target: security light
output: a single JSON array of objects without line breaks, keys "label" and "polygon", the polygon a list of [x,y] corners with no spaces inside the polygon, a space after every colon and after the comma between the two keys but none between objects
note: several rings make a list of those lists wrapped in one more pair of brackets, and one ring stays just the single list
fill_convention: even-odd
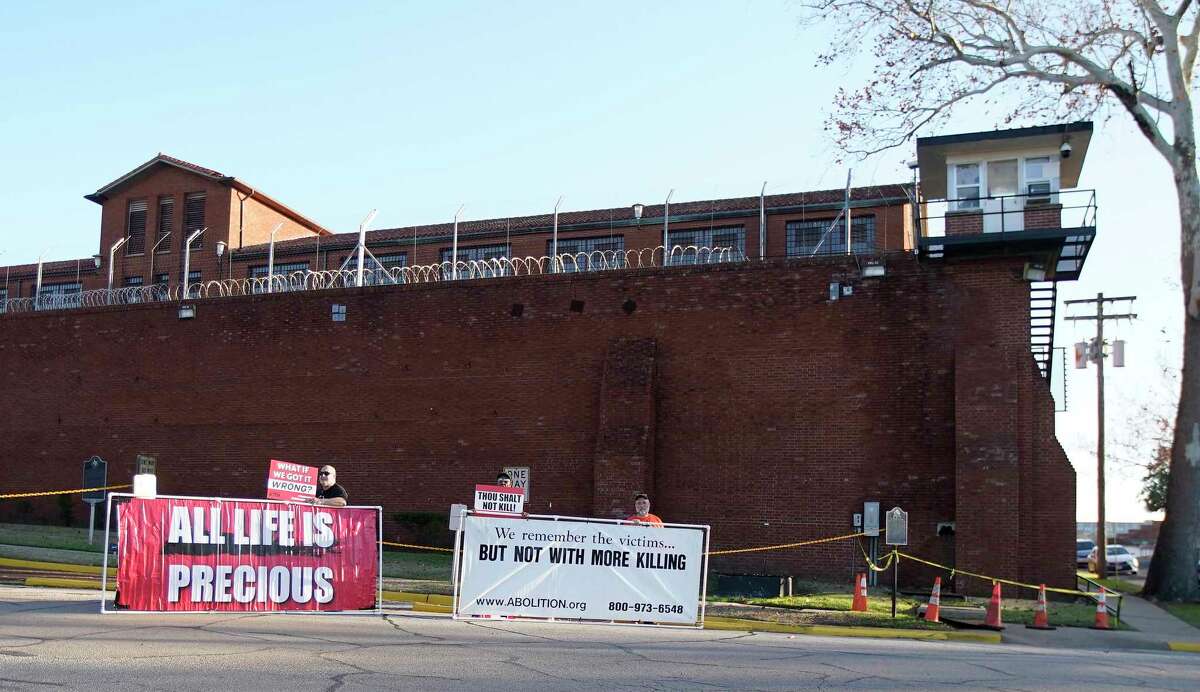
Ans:
[{"label": "security light", "polygon": [[190,304],[184,304],[179,306],[178,313],[178,317],[180,320],[191,319],[195,317],[195,306]]},{"label": "security light", "polygon": [[1072,152],[1072,147],[1069,142],[1064,142],[1060,148],[1060,153],[1062,158],[1066,159],[1070,157]]},{"label": "security light", "polygon": [[878,278],[886,275],[886,269],[884,265],[877,262],[867,264],[862,271],[863,278]]},{"label": "security light", "polygon": [[1046,280],[1046,270],[1043,264],[1030,263],[1026,263],[1023,272],[1023,278],[1028,281],[1035,282],[1041,282]]},{"label": "security light", "polygon": [[225,251],[226,247],[226,243],[223,241],[218,241],[216,244],[216,254],[218,258],[222,257]]},{"label": "security light", "polygon": [[95,266],[98,270],[101,266],[102,262],[102,255],[98,254],[94,254],[92,257]]},{"label": "security light", "polygon": [[917,159],[913,159],[906,162],[907,167],[911,170],[916,170],[919,166],[919,162]]},{"label": "security light", "polygon": [[640,220],[642,217],[644,209],[644,205],[640,203],[636,203],[632,205],[633,212],[635,220]]}]

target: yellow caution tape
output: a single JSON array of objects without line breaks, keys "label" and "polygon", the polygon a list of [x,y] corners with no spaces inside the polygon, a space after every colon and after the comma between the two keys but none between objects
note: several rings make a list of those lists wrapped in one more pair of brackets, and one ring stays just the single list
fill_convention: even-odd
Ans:
[{"label": "yellow caution tape", "polygon": [[378,541],[382,545],[435,551],[448,552],[454,552],[454,549],[448,548],[437,547],[385,541]]},{"label": "yellow caution tape", "polygon": [[784,549],[804,546],[849,539],[859,537],[865,534],[859,533],[799,542],[750,548],[734,549],[707,552],[707,555],[712,556],[764,551]]},{"label": "yellow caution tape", "polygon": [[[899,557],[949,571],[952,576],[957,573],[997,583],[1038,590],[1040,586],[990,576],[953,568],[896,551]],[[1045,587],[1046,591],[1070,595],[1089,597],[1098,600],[1098,593],[1080,591],[1072,589],[1066,589],[1055,587]],[[1107,592],[1118,598],[1122,595],[1116,592]]]},{"label": "yellow caution tape", "polygon": [[880,572],[888,570],[896,558],[896,551],[894,550],[888,553],[882,565],[878,565],[872,561],[860,542],[858,545],[863,553],[864,558],[869,568],[873,571]]},{"label": "yellow caution tape", "polygon": [[104,490],[127,488],[133,487],[130,484],[88,488],[68,490],[22,493],[0,494],[0,499],[6,499],[28,497],[46,496],[64,494],[72,494]]}]

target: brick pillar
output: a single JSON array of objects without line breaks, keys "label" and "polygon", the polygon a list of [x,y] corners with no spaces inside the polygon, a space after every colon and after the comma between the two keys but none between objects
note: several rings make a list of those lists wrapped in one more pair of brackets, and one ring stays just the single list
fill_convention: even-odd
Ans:
[{"label": "brick pillar", "polygon": [[632,498],[636,492],[645,492],[653,497],[655,414],[654,383],[656,340],[652,338],[615,338],[609,341],[601,387],[596,449],[594,457],[593,514],[598,517],[624,517],[632,513]]},{"label": "brick pillar", "polygon": [[[1018,561],[1024,550],[1021,543],[1020,464],[1021,443],[1018,376],[1025,373],[1009,350],[998,344],[959,345],[956,353],[955,376],[956,521],[956,566],[962,569],[1001,578],[1016,579],[1022,574]],[[979,579],[958,580],[958,588],[967,593],[990,594],[990,586]]]}]

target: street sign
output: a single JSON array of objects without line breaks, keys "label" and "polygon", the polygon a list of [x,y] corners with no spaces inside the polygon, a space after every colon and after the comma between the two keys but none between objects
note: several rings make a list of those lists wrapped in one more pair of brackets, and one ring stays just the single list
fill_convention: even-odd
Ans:
[{"label": "street sign", "polygon": [[897,507],[887,511],[886,519],[885,536],[885,543],[889,545],[908,545],[908,513]]},{"label": "street sign", "polygon": [[[98,456],[93,456],[83,462],[83,488],[99,488],[107,485],[106,479],[107,463]],[[103,503],[106,497],[106,491],[102,490],[88,492],[83,494],[83,501],[90,504]]]},{"label": "street sign", "polygon": [[530,467],[505,467],[504,470],[510,477],[512,482],[512,487],[524,489],[524,501],[529,503],[530,497],[530,486],[531,476]]},{"label": "street sign", "polygon": [[156,456],[147,454],[137,454],[136,461],[137,475],[143,475],[148,474],[152,475],[156,474],[156,468],[157,460]]},{"label": "street sign", "polygon": [[880,502],[864,502],[863,523],[863,532],[865,536],[872,537],[877,537],[879,534]]}]

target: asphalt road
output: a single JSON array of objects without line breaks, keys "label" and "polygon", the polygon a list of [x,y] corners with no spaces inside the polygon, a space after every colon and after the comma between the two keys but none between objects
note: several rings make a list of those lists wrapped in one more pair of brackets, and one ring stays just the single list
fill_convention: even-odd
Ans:
[{"label": "asphalt road", "polygon": [[1026,646],[831,638],[730,632],[532,623],[465,623],[438,616],[399,612],[380,616],[99,614],[95,593],[0,586],[0,689],[35,690],[68,689],[291,690],[417,689],[421,690],[652,689],[964,688],[971,689],[1197,689],[1200,685],[1200,654],[1144,651],[1042,650]]}]

